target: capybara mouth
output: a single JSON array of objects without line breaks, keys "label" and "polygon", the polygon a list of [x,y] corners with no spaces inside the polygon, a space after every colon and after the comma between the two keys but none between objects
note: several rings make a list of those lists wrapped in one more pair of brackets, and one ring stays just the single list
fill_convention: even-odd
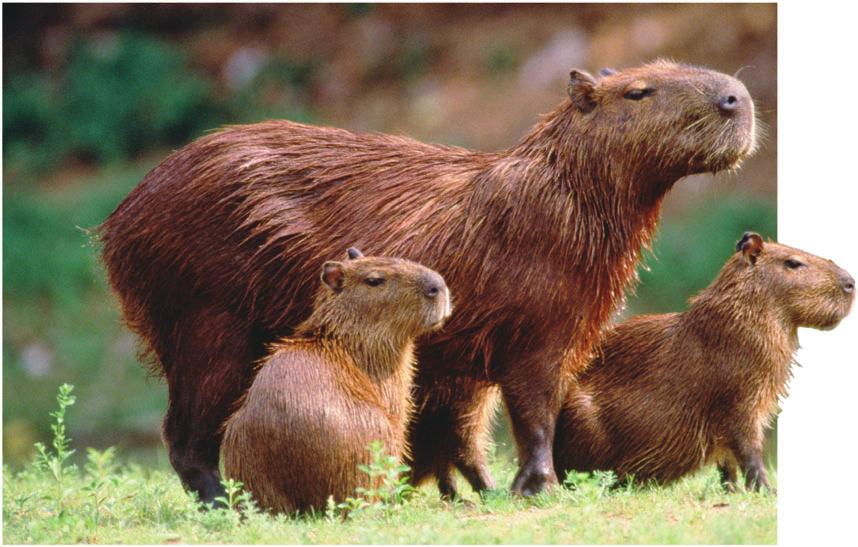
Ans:
[{"label": "capybara mouth", "polygon": [[848,315],[851,308],[852,299],[850,299],[844,303],[842,303],[833,310],[826,316],[821,318],[821,320],[813,327],[818,330],[827,331],[832,330],[839,325],[842,320]]},{"label": "capybara mouth", "polygon": [[705,170],[713,173],[738,169],[743,161],[757,150],[758,143],[757,132],[757,126],[753,114],[749,114],[746,119],[738,123],[733,120],[727,120],[716,140],[713,150],[704,161]]},{"label": "capybara mouth", "polygon": [[434,310],[426,319],[425,324],[425,328],[427,332],[437,331],[437,330],[441,329],[451,316],[451,308],[449,304],[445,304],[445,306],[441,309]]}]

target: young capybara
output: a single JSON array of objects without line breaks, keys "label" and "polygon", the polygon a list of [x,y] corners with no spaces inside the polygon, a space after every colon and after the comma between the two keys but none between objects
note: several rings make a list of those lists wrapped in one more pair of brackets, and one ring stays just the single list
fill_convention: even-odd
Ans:
[{"label": "young capybara", "polygon": [[854,295],[854,278],[830,261],[778,243],[764,243],[758,234],[746,233],[713,283],[690,300],[690,307],[686,312],[635,317],[607,331],[592,363],[569,388],[557,425],[554,458],[557,471],[613,470],[621,477],[634,476],[635,480],[670,482],[713,462],[718,465],[725,488],[732,491],[737,481],[737,463],[744,473],[746,487],[757,490],[769,486],[762,458],[764,431],[772,416],[779,396],[784,396],[794,352],[798,349],[797,327],[832,329],[848,314]]},{"label": "young capybara", "polygon": [[353,247],[346,262],[326,262],[322,274],[323,287],[318,291],[312,315],[297,328],[294,336],[273,344],[271,356],[265,358],[239,409],[226,422],[222,447],[225,476],[241,480],[264,509],[287,512],[323,508],[330,494],[337,502],[354,493],[357,486],[370,487],[369,478],[358,471],[358,464],[369,464],[368,444],[382,440],[387,453],[399,457],[403,456],[407,422],[410,413],[415,337],[440,327],[451,312],[450,295],[443,278],[434,271],[403,259],[364,257]]},{"label": "young capybara", "polygon": [[352,243],[372,254],[416,259],[444,274],[460,305],[444,331],[427,338],[421,349],[415,387],[416,412],[409,431],[414,482],[435,474],[444,493],[454,494],[451,472],[456,466],[478,491],[492,487],[482,448],[499,385],[511,417],[520,463],[512,490],[529,495],[556,481],[552,460],[553,436],[565,379],[581,367],[635,274],[635,266],[656,225],[663,197],[681,176],[735,168],[755,147],[754,106],[740,81],[709,69],[662,61],[623,71],[603,71],[597,78],[577,69],[571,73],[566,99],[514,147],[498,153],[484,153],[379,134],[364,134],[279,121],[227,128],[206,136],[174,153],[148,174],[102,225],[103,260],[128,324],[142,337],[169,385],[169,405],[163,431],[172,464],[185,484],[207,501],[222,493],[218,475],[219,431],[233,403],[253,381],[253,362],[263,357],[270,342],[288,335],[311,313],[314,289],[310,281],[320,261]]}]

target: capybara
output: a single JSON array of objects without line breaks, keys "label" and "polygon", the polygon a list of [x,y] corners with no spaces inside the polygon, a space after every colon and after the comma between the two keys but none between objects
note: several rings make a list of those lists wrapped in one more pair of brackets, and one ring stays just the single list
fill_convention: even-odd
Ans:
[{"label": "capybara", "polygon": [[778,397],[784,395],[798,341],[797,327],[832,329],[848,314],[854,295],[854,278],[832,262],[784,245],[763,242],[758,234],[747,232],[741,241],[712,284],[691,299],[686,312],[635,317],[607,330],[591,364],[569,388],[557,424],[554,458],[557,471],[614,470],[621,478],[668,483],[709,464],[717,464],[726,489],[733,491],[737,483],[737,463],[744,473],[746,488],[758,490],[769,486],[762,458],[764,431],[774,413]]},{"label": "capybara", "polygon": [[322,274],[323,287],[317,293],[313,314],[297,328],[294,336],[274,343],[271,355],[265,358],[239,409],[227,420],[222,447],[225,475],[242,481],[263,509],[290,512],[324,508],[329,495],[338,502],[355,493],[356,486],[371,487],[368,476],[359,472],[357,465],[370,463],[367,448],[372,441],[382,441],[387,453],[402,458],[410,410],[415,337],[439,327],[451,312],[450,294],[440,274],[407,260],[363,256],[353,247],[346,262],[326,262]]},{"label": "capybara", "polygon": [[562,381],[586,363],[589,352],[635,274],[636,264],[656,225],[663,197],[679,177],[734,168],[755,148],[754,106],[740,81],[712,70],[660,60],[637,68],[593,76],[572,70],[565,100],[514,146],[499,153],[485,153],[382,134],[366,134],[280,121],[227,128],[203,137],[172,154],[145,177],[102,225],[103,259],[128,324],[143,338],[169,386],[169,405],[163,432],[172,463],[185,484],[207,500],[222,492],[217,469],[221,427],[232,404],[252,382],[254,362],[265,355],[268,343],[290,334],[311,313],[314,288],[309,281],[324,259],[353,243],[369,254],[413,259],[443,273],[458,302],[456,315],[444,329],[421,344],[415,391],[416,412],[409,431],[414,483],[435,473],[445,494],[454,494],[451,472],[455,465],[478,491],[494,486],[485,465],[483,443],[499,385],[510,414],[520,460],[512,490],[528,495],[556,481],[551,455],[556,417],[562,397]]}]

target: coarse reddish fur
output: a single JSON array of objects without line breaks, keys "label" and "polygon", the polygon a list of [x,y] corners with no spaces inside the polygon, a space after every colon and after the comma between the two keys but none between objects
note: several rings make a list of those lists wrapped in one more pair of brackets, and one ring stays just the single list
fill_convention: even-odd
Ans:
[{"label": "coarse reddish fur", "polygon": [[[784,396],[794,352],[798,348],[797,327],[832,328],[849,312],[854,292],[854,280],[832,262],[777,243],[762,244],[762,240],[757,237],[729,259],[713,283],[693,298],[687,312],[635,317],[607,331],[591,365],[579,376],[568,392],[557,425],[554,456],[557,471],[614,470],[621,478],[633,475],[636,480],[673,481],[710,463],[718,463],[726,488],[733,490],[737,479],[736,463],[742,468],[749,489],[769,486],[762,459],[764,432],[770,421],[779,397]],[[804,265],[792,269],[786,261],[797,260]],[[753,257],[754,241],[759,243],[759,254]]]},{"label": "coarse reddish fur", "polygon": [[[323,278],[327,284],[319,291],[312,316],[298,328],[296,336],[275,343],[235,413],[226,422],[222,448],[225,476],[240,480],[264,510],[291,512],[324,508],[329,495],[339,502],[355,494],[356,487],[373,488],[369,477],[358,470],[358,465],[371,463],[367,447],[372,441],[382,441],[385,453],[401,459],[405,454],[406,425],[410,416],[415,337],[435,329],[449,316],[451,309],[449,293],[440,274],[408,261],[370,257],[326,264]],[[384,279],[378,286],[368,286],[366,279]]]},{"label": "coarse reddish fur", "polygon": [[[218,432],[233,401],[247,388],[253,376],[250,364],[264,355],[267,342],[289,334],[311,312],[313,274],[325,258],[353,242],[371,254],[412,257],[443,273],[459,302],[457,314],[444,331],[429,338],[422,347],[414,400],[418,410],[410,431],[415,482],[436,473],[443,491],[453,495],[452,468],[457,467],[478,491],[493,486],[485,466],[483,445],[499,385],[511,416],[521,464],[512,489],[532,493],[555,481],[551,460],[553,432],[564,380],[580,368],[634,275],[636,263],[658,220],[661,200],[677,179],[689,174],[733,168],[755,147],[753,105],[743,85],[731,77],[701,68],[661,61],[596,79],[574,70],[567,98],[517,145],[500,153],[484,153],[381,134],[363,134],[280,121],[228,128],[207,136],[174,153],[146,176],[102,226],[103,258],[128,322],[152,350],[170,388],[170,401],[164,429],[173,464],[185,484],[206,499],[220,492],[217,470]],[[638,101],[622,97],[630,88],[653,88],[656,93]],[[737,96],[739,108],[727,113],[717,106],[720,97]]]}]

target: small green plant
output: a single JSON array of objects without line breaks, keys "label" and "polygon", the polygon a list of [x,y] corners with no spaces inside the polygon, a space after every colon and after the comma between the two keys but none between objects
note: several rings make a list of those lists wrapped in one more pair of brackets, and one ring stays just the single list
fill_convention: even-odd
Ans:
[{"label": "small green plant", "polygon": [[254,513],[258,511],[255,503],[250,492],[244,490],[243,482],[230,478],[220,481],[227,495],[214,498],[219,502],[223,504],[223,508],[230,511],[239,511],[245,514]]},{"label": "small green plant", "polygon": [[571,497],[575,503],[592,503],[606,496],[617,483],[617,478],[614,472],[610,471],[598,471],[591,473],[570,471],[567,475],[563,483],[565,487],[569,488]]},{"label": "small green plant", "polygon": [[[401,463],[399,459],[386,453],[383,444],[379,441],[374,441],[369,444],[367,449],[370,453],[370,463],[358,465],[358,470],[370,477],[370,488],[360,487],[355,488],[356,496],[347,498],[336,506],[342,516],[346,516],[368,511],[376,512],[388,515],[398,510],[416,490],[408,482],[408,475],[409,467]],[[326,515],[330,516],[334,515],[333,501],[329,500]]]},{"label": "small green plant", "polygon": [[111,487],[116,485],[119,479],[116,473],[116,465],[115,461],[116,451],[115,447],[110,447],[102,452],[92,448],[87,448],[87,461],[85,469],[88,480],[81,490],[90,498],[90,505],[91,511],[89,516],[86,520],[87,527],[90,531],[92,537],[96,537],[102,512],[112,515],[112,504],[114,500],[110,491]]},{"label": "small green plant", "polygon": [[69,384],[62,384],[59,388],[57,398],[56,398],[59,408],[50,414],[54,419],[51,428],[53,435],[52,452],[41,442],[34,443],[37,453],[34,463],[37,469],[50,472],[55,482],[55,487],[53,499],[57,515],[62,512],[66,486],[66,479],[69,474],[75,472],[77,467],[65,464],[74,452],[70,447],[70,440],[66,435],[65,418],[66,410],[75,403],[76,399],[71,393],[75,387]]}]

